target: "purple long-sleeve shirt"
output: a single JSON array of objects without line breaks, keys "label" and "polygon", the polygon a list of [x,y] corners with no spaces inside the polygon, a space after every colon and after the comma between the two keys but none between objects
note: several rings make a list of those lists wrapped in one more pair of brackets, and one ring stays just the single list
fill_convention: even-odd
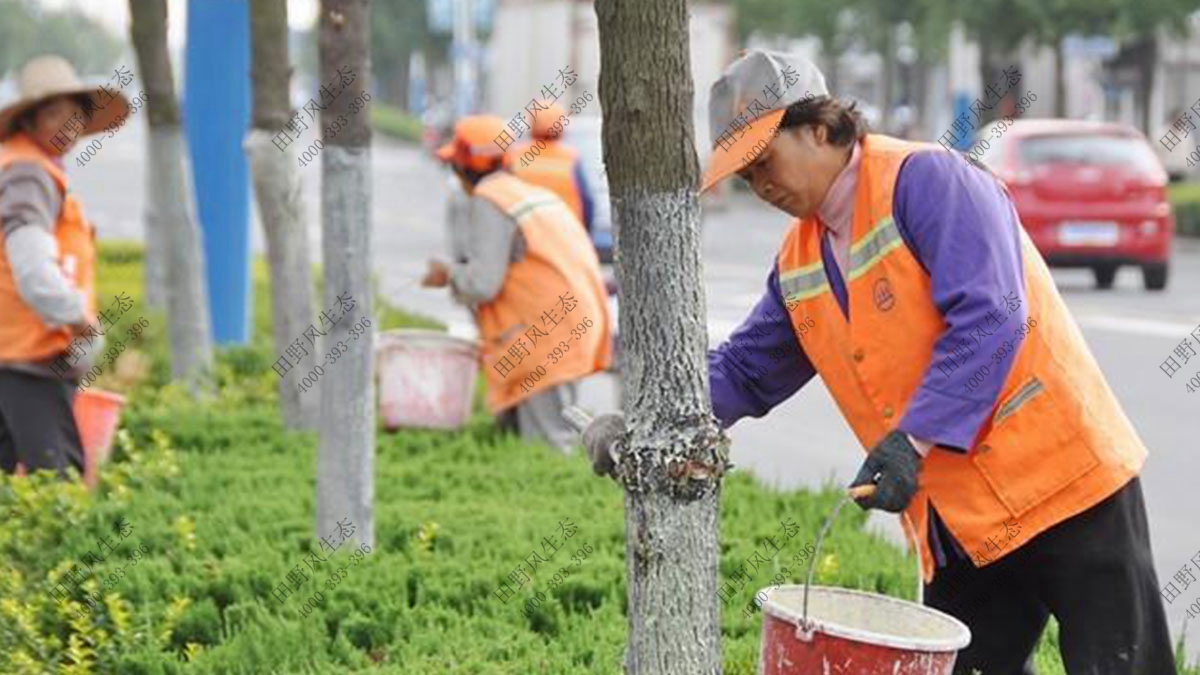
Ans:
[{"label": "purple long-sleeve shirt", "polygon": [[[948,326],[934,347],[931,363],[897,428],[911,436],[959,452],[968,452],[995,404],[1015,357],[1006,358],[968,395],[964,393],[973,370],[938,368],[948,358],[957,363],[953,348],[965,339],[973,349],[986,355],[998,352],[1007,332],[971,332],[979,325],[987,326],[988,313],[998,309],[1007,315],[1005,297],[1020,303],[1013,317],[1019,325],[1027,319],[1018,220],[1010,200],[993,177],[973,166],[956,153],[935,149],[916,152],[908,157],[898,173],[892,216],[902,238],[931,278],[931,298]],[[776,268],[771,268],[765,293],[746,319],[724,343],[709,352],[710,384],[714,413],[724,429],[744,417],[760,417],[803,387],[817,372],[790,328]],[[826,238],[822,238],[822,254],[831,289],[849,321],[847,293]],[[939,547],[934,545],[939,567],[945,563]],[[935,532],[943,529],[934,513]]]}]

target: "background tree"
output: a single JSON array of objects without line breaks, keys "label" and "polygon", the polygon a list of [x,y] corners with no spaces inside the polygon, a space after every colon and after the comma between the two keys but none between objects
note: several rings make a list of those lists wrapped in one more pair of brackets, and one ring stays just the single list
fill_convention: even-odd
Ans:
[{"label": "background tree", "polygon": [[[324,306],[339,315],[347,297],[355,303],[354,309],[326,331],[323,351],[341,342],[351,347],[321,376],[317,494],[317,533],[322,536],[336,530],[337,521],[349,518],[355,525],[361,542],[374,545],[373,482],[375,437],[373,327],[364,338],[352,340],[348,329],[362,317],[371,317],[373,304],[369,285],[371,188],[369,102],[355,112],[350,107],[360,93],[368,90],[369,0],[321,0],[318,29],[320,81],[337,95],[321,113],[323,131],[321,212],[324,271]],[[344,124],[342,128],[331,135],[335,120]]]},{"label": "background tree", "polygon": [[[289,98],[290,66],[288,52],[287,0],[256,0],[250,6],[252,50],[253,111],[252,127],[245,142],[253,173],[255,192],[265,235],[271,279],[272,327],[276,354],[285,354],[289,346],[309,328],[313,321],[311,272],[306,221],[300,197],[300,181],[296,145],[288,143],[282,152],[273,141],[292,117]],[[285,427],[293,429],[315,428],[319,406],[318,387],[302,393],[295,380],[279,378],[279,393]],[[317,364],[315,348],[296,365],[296,373],[307,374]],[[307,124],[318,111],[314,108],[299,112]]]},{"label": "background tree", "polygon": [[[148,246],[146,253],[148,269],[152,258],[160,258],[153,263],[165,269],[166,304],[173,376],[184,380],[194,394],[206,387],[213,363],[212,338],[203,246],[195,215],[189,159],[180,123],[180,116],[167,45],[167,0],[130,0],[131,35],[138,62],[138,71],[147,95],[146,109],[142,114],[148,121],[145,230],[148,237],[161,235],[153,248]],[[154,280],[147,278],[147,290]]]},{"label": "background tree", "polygon": [[124,48],[121,40],[91,18],[74,7],[53,11],[46,11],[26,0],[0,0],[0,78],[29,59],[40,54],[55,53],[67,58],[80,74],[110,73]]},{"label": "background tree", "polygon": [[[410,66],[412,53],[421,52],[426,56],[426,71],[431,71],[435,64],[444,62],[450,39],[449,34],[435,34],[429,28],[426,1],[416,2],[374,2],[371,7],[371,49],[372,71],[379,84],[380,94],[385,101],[404,110],[408,109]],[[480,39],[485,42],[488,36],[481,35]]]},{"label": "background tree", "polygon": [[[1118,16],[1113,32],[1125,45],[1126,54],[1140,73],[1138,98],[1141,103],[1141,129],[1148,135],[1154,135],[1160,128],[1160,122],[1151,118],[1150,100],[1154,85],[1159,55],[1159,29],[1163,28],[1178,37],[1186,36],[1190,25],[1188,17],[1198,9],[1195,0],[1121,0],[1118,6]],[[1163,120],[1162,127],[1174,121]]]},{"label": "background tree", "polygon": [[621,334],[626,353],[620,379],[626,402],[626,442],[617,468],[618,480],[625,486],[627,583],[629,631],[625,668],[626,675],[715,675],[721,668],[721,634],[717,595],[717,512],[721,478],[727,463],[727,444],[712,415],[707,376],[705,302],[700,243],[697,158],[694,150],[692,120],[693,97],[686,0],[596,0],[601,58],[599,94],[603,117],[603,151],[616,221],[620,222],[615,257],[617,276],[622,289]]}]

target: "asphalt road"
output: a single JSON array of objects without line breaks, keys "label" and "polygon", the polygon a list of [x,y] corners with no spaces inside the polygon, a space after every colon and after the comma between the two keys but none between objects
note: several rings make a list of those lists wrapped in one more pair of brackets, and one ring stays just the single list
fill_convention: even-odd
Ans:
[{"label": "asphalt road", "polygon": [[[1152,453],[1142,474],[1160,585],[1165,585],[1200,549],[1200,534],[1194,522],[1198,461],[1194,455],[1200,394],[1186,392],[1185,379],[1200,370],[1200,358],[1195,357],[1170,379],[1158,367],[1200,322],[1200,242],[1179,241],[1174,255],[1169,288],[1161,293],[1145,293],[1137,270],[1122,269],[1113,291],[1094,291],[1090,272],[1069,270],[1055,273],[1060,289],[1110,383]],[[374,273],[379,277],[381,294],[394,304],[441,319],[457,334],[473,334],[468,314],[450,303],[445,292],[420,289],[416,284],[428,256],[444,255],[443,214],[448,174],[416,149],[377,140],[373,152]],[[746,419],[731,429],[734,463],[752,472],[763,482],[783,489],[849,481],[860,464],[863,453],[821,382],[816,381],[762,419]],[[722,208],[705,210],[704,241],[707,314],[711,345],[727,336],[761,294],[774,253],[786,229],[787,217],[748,198],[734,198]],[[74,168],[74,154],[66,162],[86,211],[97,224],[102,238],[141,238],[144,198],[143,125],[133,123],[117,134],[86,167]],[[319,162],[313,162],[302,172],[311,251],[319,257]],[[584,384],[584,404],[598,412],[613,409],[613,377],[599,374]],[[1188,605],[1200,598],[1200,583],[1194,582],[1167,608],[1174,634],[1179,635]],[[884,536],[900,539],[894,517],[882,516],[875,520]],[[261,252],[263,239],[255,216],[252,247]],[[1190,651],[1200,656],[1200,639],[1193,639]]]}]

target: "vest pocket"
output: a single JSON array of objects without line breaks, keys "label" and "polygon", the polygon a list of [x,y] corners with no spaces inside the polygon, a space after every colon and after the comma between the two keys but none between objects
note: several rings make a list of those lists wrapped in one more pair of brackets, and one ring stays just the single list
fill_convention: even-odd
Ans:
[{"label": "vest pocket", "polygon": [[1099,464],[1099,459],[1085,443],[1073,443],[1080,436],[1079,421],[1064,417],[1054,395],[1039,378],[1033,377],[1011,394],[998,407],[993,417],[992,427],[971,454],[971,461],[1012,515],[1018,517],[1060,491]]}]

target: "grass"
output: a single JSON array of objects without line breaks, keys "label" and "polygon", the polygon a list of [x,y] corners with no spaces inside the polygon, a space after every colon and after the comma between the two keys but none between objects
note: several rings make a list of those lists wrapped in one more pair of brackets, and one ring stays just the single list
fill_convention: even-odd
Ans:
[{"label": "grass", "polygon": [[[0,658],[0,671],[7,675],[115,673],[126,675],[293,673],[377,673],[383,675],[620,673],[627,627],[623,495],[615,483],[595,477],[586,462],[496,431],[489,418],[478,413],[463,431],[413,431],[378,435],[375,477],[376,546],[360,559],[340,549],[312,571],[302,562],[306,552],[321,550],[313,531],[317,464],[315,435],[282,431],[275,406],[265,269],[256,267],[255,338],[250,346],[227,350],[219,357],[221,397],[197,405],[165,382],[163,332],[152,329],[140,348],[155,359],[152,378],[132,390],[119,444],[96,493],[53,481],[0,479]],[[724,482],[721,500],[719,578],[724,581],[772,535],[783,550],[721,609],[725,674],[756,674],[761,618],[742,616],[742,608],[814,535],[840,495],[837,490],[776,492],[737,470]],[[913,597],[915,560],[865,529],[865,513],[846,508],[826,543],[817,565],[816,582],[903,597]],[[135,527],[129,544],[145,544],[150,553],[136,566],[110,558],[93,571],[101,581],[124,566],[115,591],[85,581],[104,596],[102,607],[84,619],[50,599],[45,590],[123,516]],[[140,254],[135,246],[104,244],[100,274],[103,297],[124,291],[135,297],[134,320],[141,311]],[[513,596],[502,599],[496,591],[534,550],[550,559]],[[1053,626],[1036,650],[1042,675],[1063,675]],[[382,306],[377,313],[383,328],[437,324]],[[296,566],[312,577],[281,603],[272,593]],[[318,588],[325,598],[306,619],[297,612]],[[798,526],[790,541],[779,533],[781,520]],[[537,591],[546,598],[530,612],[521,609]],[[796,583],[805,571],[793,565],[784,579]],[[339,566],[346,580],[326,587]],[[570,573],[563,583],[551,582],[561,567]],[[578,529],[568,541],[564,520]],[[161,317],[149,314],[152,328],[163,324]]]},{"label": "grass", "polygon": [[415,143],[420,142],[423,131],[423,125],[419,119],[397,108],[378,102],[373,102],[371,106],[371,122],[373,129],[385,135],[401,140]]}]

